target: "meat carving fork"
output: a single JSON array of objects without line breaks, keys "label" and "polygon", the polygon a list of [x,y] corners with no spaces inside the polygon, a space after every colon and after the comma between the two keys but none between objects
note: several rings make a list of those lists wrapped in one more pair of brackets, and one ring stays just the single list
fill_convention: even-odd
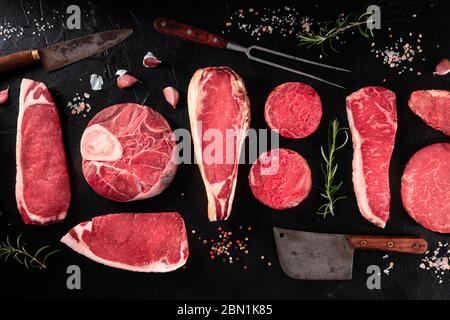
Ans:
[{"label": "meat carving fork", "polygon": [[219,36],[204,30],[181,23],[173,20],[162,18],[156,18],[153,23],[155,30],[161,33],[188,41],[213,47],[235,51],[243,53],[251,60],[259,62],[277,68],[304,76],[339,88],[345,89],[343,86],[313,75],[291,68],[263,59],[257,57],[252,54],[252,51],[258,51],[267,53],[281,57],[317,66],[345,72],[352,72],[349,70],[329,65],[301,58],[266,48],[255,45],[248,47],[243,46],[239,44],[225,39]]}]

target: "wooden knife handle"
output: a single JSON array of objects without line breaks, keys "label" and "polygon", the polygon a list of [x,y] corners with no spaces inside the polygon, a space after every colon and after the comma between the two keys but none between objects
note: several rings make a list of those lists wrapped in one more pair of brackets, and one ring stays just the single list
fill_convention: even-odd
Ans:
[{"label": "wooden knife handle", "polygon": [[181,23],[173,20],[162,18],[156,18],[153,23],[155,30],[162,33],[167,35],[196,43],[218,48],[226,48],[227,40],[219,36],[204,30]]},{"label": "wooden knife handle", "polygon": [[38,50],[30,50],[28,51],[23,51],[11,54],[6,56],[0,57],[0,73],[14,70],[28,65],[40,59],[39,55]]},{"label": "wooden knife handle", "polygon": [[408,253],[421,254],[425,253],[428,247],[428,243],[425,239],[418,237],[396,237],[374,236],[347,235],[346,238],[354,249],[375,250]]}]

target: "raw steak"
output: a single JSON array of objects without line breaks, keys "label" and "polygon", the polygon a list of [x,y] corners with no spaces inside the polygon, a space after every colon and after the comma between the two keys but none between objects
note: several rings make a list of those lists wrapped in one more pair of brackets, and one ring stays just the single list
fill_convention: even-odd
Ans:
[{"label": "raw steak", "polygon": [[450,135],[450,91],[442,90],[419,90],[412,93],[408,102],[408,104],[412,111],[417,115],[425,122],[434,129],[442,131],[445,135]]},{"label": "raw steak", "polygon": [[307,162],[303,157],[293,150],[285,149],[276,149],[260,154],[260,156],[252,166],[249,175],[249,181],[250,187],[255,197],[264,204],[274,209],[281,210],[296,206],[307,197],[312,187],[311,172]]},{"label": "raw steak", "polygon": [[390,90],[380,87],[365,87],[353,93],[347,97],[347,113],[353,141],[353,184],[360,212],[366,219],[383,229],[389,217],[390,201],[389,169],[391,156],[393,151],[397,127],[396,100],[395,94]]},{"label": "raw steak", "polygon": [[235,189],[238,170],[238,163],[242,147],[248,130],[250,119],[250,106],[243,80],[230,68],[222,67],[213,67],[197,70],[191,80],[188,91],[189,115],[196,158],[208,196],[208,216],[210,221],[225,220],[230,216]]},{"label": "raw steak", "polygon": [[302,138],[310,135],[317,129],[320,123],[322,115],[322,107],[319,95],[311,86],[297,82],[288,82],[276,87],[270,94],[266,102],[264,114],[266,122],[271,129],[282,136],[288,138]]},{"label": "raw steak", "polygon": [[70,186],[59,116],[57,110],[50,93],[46,86],[42,83],[27,79],[23,79],[21,85],[17,128],[16,157],[17,170],[16,179],[16,198],[18,209],[24,222],[28,224],[34,224],[43,225],[57,222],[63,220],[66,216],[70,201]]},{"label": "raw steak", "polygon": [[80,223],[69,231],[60,241],[77,252],[99,263],[116,268],[140,272],[167,272],[175,270],[184,265],[189,254],[186,229],[182,217],[176,212],[165,212],[161,213],[124,213],[112,214],[96,217],[89,221]]},{"label": "raw steak", "polygon": [[450,143],[438,143],[427,146],[415,153],[408,163],[403,174],[401,191],[403,204],[410,216],[421,225],[435,232],[450,233]]},{"label": "raw steak", "polygon": [[159,194],[168,186],[175,176],[177,166],[174,160],[175,152],[175,142],[171,128],[162,115],[150,108],[136,104],[128,103],[115,105],[107,108],[98,113],[89,123],[83,134],[81,141],[81,152],[83,159],[83,174],[90,186],[99,194],[109,199],[123,202],[148,198]]}]

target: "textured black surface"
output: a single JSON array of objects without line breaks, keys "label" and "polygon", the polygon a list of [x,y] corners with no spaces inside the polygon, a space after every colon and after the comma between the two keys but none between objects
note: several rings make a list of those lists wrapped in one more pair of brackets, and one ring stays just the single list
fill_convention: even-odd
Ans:
[{"label": "textured black surface", "polygon": [[[65,8],[73,2],[57,1],[0,1],[0,23],[7,22],[25,27],[25,36],[0,42],[0,55],[42,46],[93,32],[117,28],[134,28],[134,34],[124,42],[102,54],[47,75],[39,65],[0,77],[0,88],[10,86],[11,98],[0,110],[0,240],[23,233],[31,248],[50,244],[63,250],[49,260],[50,269],[43,271],[28,271],[14,262],[0,263],[0,295],[9,297],[48,298],[142,298],[164,299],[269,298],[275,299],[322,298],[388,299],[393,298],[450,298],[448,276],[440,285],[431,272],[418,269],[420,257],[396,254],[389,255],[395,266],[389,276],[382,274],[382,290],[368,290],[365,283],[367,266],[374,264],[386,267],[388,262],[380,252],[356,252],[352,281],[308,282],[289,279],[282,271],[277,261],[271,226],[322,232],[364,234],[423,235],[433,248],[438,240],[446,241],[447,237],[430,232],[415,223],[402,208],[400,193],[400,178],[405,164],[415,151],[434,142],[449,141],[448,137],[428,127],[408,109],[407,102],[410,92],[417,89],[449,89],[449,78],[436,78],[431,73],[439,60],[449,54],[450,9],[448,1],[411,1],[406,4],[399,1],[373,2],[382,5],[382,29],[376,32],[374,39],[365,39],[357,35],[347,37],[338,54],[331,52],[322,59],[326,63],[348,67],[354,72],[346,74],[300,65],[305,70],[345,85],[349,89],[341,90],[249,61],[242,55],[172,39],[153,31],[152,21],[155,16],[166,16],[216,32],[223,30],[230,12],[239,8],[262,7],[260,0],[251,5],[242,5],[235,1],[217,1],[213,4],[184,5],[152,1],[89,3],[79,3],[83,13],[82,30],[74,31],[62,28]],[[251,127],[267,128],[263,116],[264,101],[273,87],[287,81],[301,81],[313,85],[323,101],[324,115],[319,129],[308,138],[299,140],[281,139],[281,146],[298,150],[311,165],[314,185],[322,185],[319,145],[326,143],[326,128],[329,120],[336,117],[346,125],[345,96],[366,85],[382,85],[397,93],[398,131],[391,167],[391,217],[384,231],[374,226],[359,215],[351,183],[351,145],[347,145],[338,158],[340,166],[339,178],[345,181],[342,192],[349,197],[338,204],[336,216],[324,220],[314,213],[320,204],[319,191],[315,188],[306,200],[297,207],[283,212],[276,212],[260,204],[251,194],[247,181],[250,165],[241,165],[232,215],[228,222],[209,224],[206,212],[206,196],[198,168],[194,165],[181,165],[171,186],[158,197],[132,203],[116,203],[100,197],[87,184],[82,176],[79,143],[84,127],[95,113],[110,105],[123,102],[134,102],[152,106],[166,117],[172,128],[189,128],[185,95],[190,78],[196,69],[203,67],[227,65],[242,76],[246,83],[252,106]],[[67,219],[62,223],[46,227],[27,226],[22,223],[15,202],[15,140],[20,80],[25,77],[42,81],[50,88],[60,111],[71,179],[72,199]],[[117,212],[155,212],[177,210],[183,215],[190,234],[190,255],[186,268],[169,274],[140,274],[113,269],[97,264],[59,244],[59,239],[74,225],[99,214]],[[251,255],[246,272],[241,267],[210,262],[206,248],[190,232],[194,228],[200,235],[212,235],[218,226],[235,230],[240,224],[254,227],[250,237]],[[381,63],[370,51],[373,40],[379,48],[391,32],[396,36],[422,33],[424,54],[411,65],[423,75],[410,72],[400,75]],[[304,15],[320,20],[334,19],[341,12],[364,12],[367,5],[357,1],[340,1],[340,7],[331,7],[325,3],[296,2],[287,4],[295,7]],[[105,80],[104,90],[92,94],[90,101],[93,108],[86,118],[71,115],[65,104],[77,93],[90,92],[89,77],[91,73],[102,74]],[[298,46],[294,37],[286,38],[271,36],[261,40],[258,44],[317,60],[320,49],[307,50]],[[142,80],[142,84],[131,90],[121,90],[116,87],[113,73],[120,68],[125,68]],[[82,272],[82,291],[69,291],[66,287],[66,267],[71,264],[80,265]],[[161,90],[169,84],[180,89],[181,99],[178,109],[174,111],[164,100]],[[27,22],[42,18],[47,20],[54,16],[55,29],[33,36]],[[156,69],[147,69],[142,66],[142,58],[149,49],[165,63]],[[256,41],[234,27],[225,37],[247,45]],[[261,254],[274,263],[269,268],[259,259]],[[266,6],[284,6],[277,1]],[[59,16],[53,13],[54,8],[60,10]]]}]

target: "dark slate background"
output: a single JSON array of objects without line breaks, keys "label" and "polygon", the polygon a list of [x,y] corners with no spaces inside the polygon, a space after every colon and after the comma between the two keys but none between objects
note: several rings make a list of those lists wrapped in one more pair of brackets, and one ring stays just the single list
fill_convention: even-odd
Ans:
[{"label": "dark slate background", "polygon": [[[450,298],[450,286],[447,275],[440,286],[432,273],[418,269],[420,257],[392,253],[387,261],[381,252],[356,252],[353,281],[300,281],[291,279],[282,272],[277,260],[272,231],[273,226],[321,232],[390,235],[420,235],[425,237],[433,248],[438,240],[447,241],[447,237],[433,233],[416,224],[402,208],[400,193],[400,180],[404,166],[413,153],[425,146],[437,142],[449,142],[449,138],[425,125],[407,106],[408,95],[415,89],[449,89],[449,77],[439,78],[432,76],[435,65],[444,57],[449,57],[450,5],[447,1],[341,1],[334,8],[326,2],[298,1],[241,3],[237,1],[215,1],[202,4],[143,1],[108,2],[14,1],[0,0],[0,23],[8,22],[25,27],[25,36],[0,42],[0,55],[38,47],[98,31],[124,27],[133,28],[134,33],[129,39],[104,53],[49,74],[38,65],[0,77],[0,88],[10,86],[10,100],[0,110],[0,240],[23,233],[30,247],[36,249],[46,243],[63,250],[48,260],[49,270],[27,270],[14,262],[0,263],[0,294],[11,298],[124,298],[181,299],[335,299]],[[322,185],[320,145],[326,143],[326,130],[329,120],[336,117],[346,125],[345,96],[366,85],[382,85],[397,93],[398,131],[391,167],[391,217],[385,230],[373,226],[359,214],[351,183],[351,146],[347,145],[338,157],[340,167],[339,178],[345,180],[342,192],[348,198],[337,205],[337,215],[324,220],[314,213],[320,204],[319,191],[315,188],[301,205],[283,212],[276,212],[260,204],[251,194],[247,181],[250,165],[241,165],[232,215],[228,222],[209,223],[207,219],[207,200],[199,171],[196,165],[181,165],[175,179],[168,189],[157,197],[132,203],[118,203],[101,198],[87,184],[82,176],[79,143],[82,133],[90,118],[103,108],[116,103],[133,102],[151,106],[164,115],[173,128],[189,128],[185,95],[190,78],[197,68],[227,65],[238,72],[246,82],[252,106],[251,128],[267,128],[263,116],[264,102],[272,88],[286,81],[302,81],[311,85],[318,91],[323,103],[324,113],[320,128],[310,137],[299,140],[281,139],[281,146],[298,150],[311,165],[314,185]],[[382,6],[382,30],[376,31],[374,40],[348,34],[338,53],[329,52],[321,61],[353,69],[352,74],[345,74],[298,64],[304,70],[345,85],[348,89],[342,90],[249,61],[241,54],[201,46],[169,38],[154,31],[152,25],[153,17],[165,16],[198,26],[214,32],[221,32],[232,11],[241,8],[282,7],[286,5],[295,7],[304,15],[319,20],[335,19],[339,13],[364,12],[370,3]],[[66,221],[47,227],[27,226],[20,219],[14,198],[16,126],[20,80],[25,77],[44,82],[51,90],[60,112],[71,180],[72,200]],[[185,269],[166,274],[142,274],[118,270],[97,264],[59,244],[59,240],[71,227],[96,215],[117,212],[155,212],[177,210],[185,219],[190,239],[190,256]],[[207,249],[198,241],[197,236],[213,236],[218,225],[234,231],[240,225],[252,226],[247,272],[240,267],[210,261]],[[389,26],[395,38],[401,35],[422,33],[424,53],[411,66],[423,73],[409,72],[402,75],[384,65],[370,53],[371,43],[375,40],[377,48],[384,48],[383,43],[388,41]],[[319,59],[320,49],[306,49],[297,45],[296,39],[272,36],[261,39],[258,44],[308,58]],[[393,260],[395,265],[389,276],[382,274],[382,289],[369,291],[365,286],[367,265],[377,264],[383,269]],[[66,105],[75,93],[92,93],[90,101],[93,108],[86,118],[71,115]],[[131,90],[121,90],[116,87],[114,73],[118,68],[125,68],[142,80],[142,84]],[[67,6],[78,2],[82,10],[82,30],[71,31],[60,26],[67,19],[64,13]],[[72,264],[79,265],[82,271],[82,291],[69,291],[66,287],[66,267]],[[164,101],[161,91],[167,85],[177,86],[182,96],[176,111]],[[55,17],[55,28],[37,35],[32,35],[30,23],[42,17],[46,22]],[[166,63],[154,70],[142,67],[142,58],[149,49]],[[233,27],[226,37],[246,45],[254,44],[257,40]],[[90,73],[101,74],[105,80],[104,90],[91,92],[89,82]],[[266,266],[260,259],[261,254],[274,263],[272,267]],[[191,233],[192,229],[198,230],[194,237]]]}]

